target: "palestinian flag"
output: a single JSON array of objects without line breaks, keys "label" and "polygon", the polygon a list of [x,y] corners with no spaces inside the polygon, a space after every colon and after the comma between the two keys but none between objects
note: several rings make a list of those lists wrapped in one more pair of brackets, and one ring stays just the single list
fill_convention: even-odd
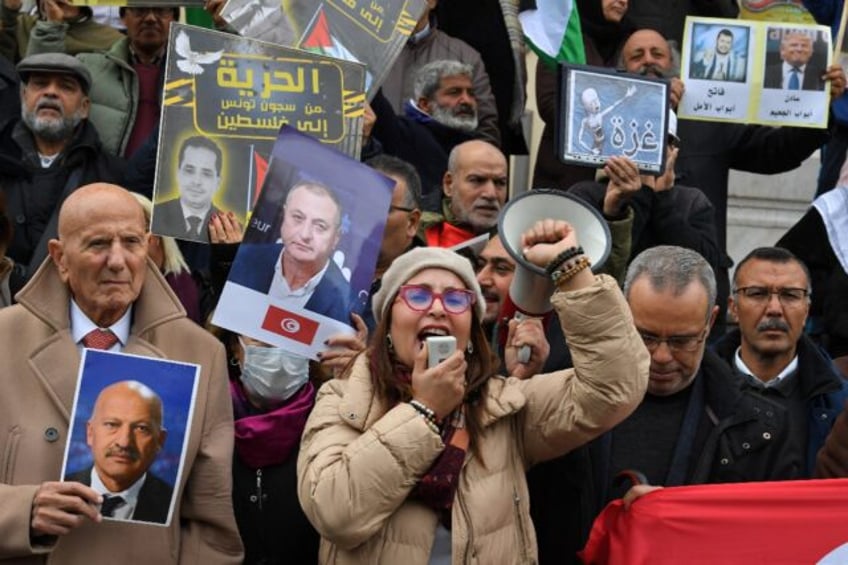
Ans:
[{"label": "palestinian flag", "polygon": [[300,48],[318,54],[355,62],[360,62],[337,38],[332,35],[323,4],[315,13],[309,23],[301,41]]},{"label": "palestinian flag", "polygon": [[524,10],[519,15],[526,40],[537,55],[549,66],[554,66],[559,62],[567,62],[579,64],[585,64],[586,60],[579,15],[577,9],[576,0],[536,0],[536,8]]}]

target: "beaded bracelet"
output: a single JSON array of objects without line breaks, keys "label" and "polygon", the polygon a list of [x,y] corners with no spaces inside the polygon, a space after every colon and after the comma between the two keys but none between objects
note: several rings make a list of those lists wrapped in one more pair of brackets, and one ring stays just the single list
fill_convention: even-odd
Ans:
[{"label": "beaded bracelet", "polygon": [[418,416],[422,418],[430,429],[435,433],[441,435],[441,431],[438,426],[434,423],[422,413],[418,412]]},{"label": "beaded bracelet", "polygon": [[545,269],[546,273],[549,277],[565,263],[572,258],[585,253],[581,245],[576,247],[571,247],[563,251],[552,260],[548,264]]},{"label": "beaded bracelet", "polygon": [[555,271],[551,277],[553,281],[558,287],[575,277],[580,272],[589,267],[591,264],[590,260],[584,255],[579,258],[573,265],[569,265],[567,269]]},{"label": "beaded bracelet", "polygon": [[413,399],[408,402],[427,422],[436,433],[439,433],[439,425],[434,411],[419,401]]}]

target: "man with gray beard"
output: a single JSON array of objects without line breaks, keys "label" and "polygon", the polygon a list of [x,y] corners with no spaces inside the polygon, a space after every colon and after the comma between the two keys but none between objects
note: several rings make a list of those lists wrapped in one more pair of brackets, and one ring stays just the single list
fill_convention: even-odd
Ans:
[{"label": "man with gray beard", "polygon": [[21,79],[21,118],[9,120],[0,127],[0,187],[6,198],[9,218],[14,222],[14,234],[6,254],[15,262],[10,281],[10,289],[13,294],[22,287],[47,255],[47,240],[56,237],[59,207],[66,197],[78,187],[98,181],[122,182],[124,162],[103,152],[96,129],[88,121],[90,102],[88,97],[91,81],[89,71],[70,54],[47,53],[26,57],[16,66]]},{"label": "man with gray beard", "polygon": [[372,102],[376,120],[371,136],[380,143],[385,153],[396,156],[413,164],[422,180],[422,209],[436,212],[441,211],[441,190],[443,178],[448,167],[448,157],[453,148],[464,142],[475,139],[484,139],[478,129],[478,102],[473,84],[473,70],[471,66],[454,60],[437,60],[422,66],[416,71],[412,98],[405,102],[403,117],[396,116],[389,103],[380,92]]}]

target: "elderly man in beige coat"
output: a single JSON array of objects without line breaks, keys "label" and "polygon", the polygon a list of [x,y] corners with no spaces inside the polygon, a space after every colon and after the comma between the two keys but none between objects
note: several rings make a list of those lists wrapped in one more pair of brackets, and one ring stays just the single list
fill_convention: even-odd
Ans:
[{"label": "elderly man in beige coat", "polygon": [[[113,185],[97,184],[79,188],[64,202],[59,216],[58,239],[49,241],[49,257],[17,297],[18,304],[0,311],[0,358],[4,359],[0,380],[0,560],[5,563],[102,564],[127,563],[172,563],[239,564],[243,553],[231,506],[232,411],[228,393],[225,355],[219,342],[187,319],[179,301],[147,257],[147,235],[142,208],[126,190]],[[100,336],[102,349],[201,364],[201,373],[181,481],[175,487],[177,501],[170,527],[102,520],[99,510],[102,494],[79,482],[59,482],[81,351],[96,334]]]}]

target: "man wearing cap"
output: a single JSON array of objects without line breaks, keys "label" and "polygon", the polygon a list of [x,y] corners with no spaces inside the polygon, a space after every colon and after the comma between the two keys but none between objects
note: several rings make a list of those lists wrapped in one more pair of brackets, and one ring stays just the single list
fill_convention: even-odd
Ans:
[{"label": "man wearing cap", "polygon": [[18,65],[21,82],[22,115],[20,119],[10,120],[0,128],[0,188],[7,199],[7,212],[16,229],[6,254],[16,263],[9,282],[12,293],[17,292],[47,255],[47,240],[56,236],[59,207],[66,197],[80,186],[97,181],[115,182],[123,177],[124,165],[122,161],[107,154],[102,149],[97,131],[88,119],[90,104],[88,94],[91,84],[90,74],[78,60],[67,54],[47,53],[26,57]]},{"label": "man wearing cap", "polygon": [[[159,122],[161,106],[160,96],[164,74],[165,51],[171,22],[179,18],[179,7],[148,7],[120,7],[121,20],[127,28],[126,36],[116,40],[107,51],[80,52],[78,57],[92,75],[91,108],[91,119],[101,134],[104,149],[112,154],[130,158],[145,141]],[[52,30],[52,36],[34,36],[30,41],[29,53],[62,50],[65,28],[58,27]]]}]

